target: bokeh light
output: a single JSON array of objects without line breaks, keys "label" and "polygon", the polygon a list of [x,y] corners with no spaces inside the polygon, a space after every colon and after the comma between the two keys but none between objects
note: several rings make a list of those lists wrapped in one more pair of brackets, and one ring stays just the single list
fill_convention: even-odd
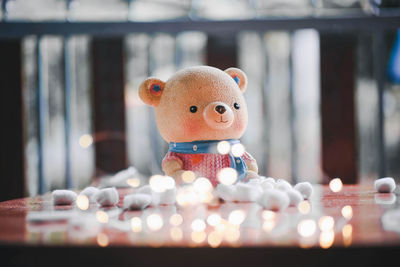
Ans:
[{"label": "bokeh light", "polygon": [[180,214],[176,213],[177,214],[174,214],[170,217],[169,222],[170,224],[174,226],[178,226],[182,224],[183,222],[183,218]]},{"label": "bokeh light", "polygon": [[196,177],[194,172],[190,171],[184,171],[181,176],[183,181],[183,182],[188,183],[192,183],[195,179]]},{"label": "bokeh light", "polygon": [[245,149],[243,145],[239,143],[240,144],[234,144],[231,149],[232,155],[235,157],[239,157],[243,156],[243,155],[245,151]]},{"label": "bokeh light", "polygon": [[172,227],[170,230],[170,234],[171,238],[173,241],[177,241],[177,242],[182,240],[183,236],[183,234],[182,230],[178,227]]},{"label": "bokeh light", "polygon": [[263,210],[265,211],[262,211],[261,215],[264,220],[271,220],[275,219],[276,215],[277,214],[273,211],[267,210]]},{"label": "bokeh light", "polygon": [[335,178],[331,180],[329,184],[329,188],[330,188],[332,192],[338,192],[342,190],[343,184],[340,178]]},{"label": "bokeh light", "polygon": [[163,221],[162,217],[158,214],[150,214],[146,219],[147,225],[151,231],[156,231],[160,230],[163,226]]},{"label": "bokeh light", "polygon": [[235,183],[237,181],[237,177],[238,175],[236,170],[232,168],[223,168],[218,172],[217,177],[220,183],[227,185],[231,185]]},{"label": "bokeh light", "polygon": [[104,247],[108,246],[109,242],[109,240],[108,236],[104,233],[98,233],[97,236],[97,244],[102,247]]},{"label": "bokeh light", "polygon": [[138,217],[133,217],[131,220],[131,227],[132,231],[138,233],[136,232],[141,232],[142,230],[142,222],[140,218]]},{"label": "bokeh light", "polygon": [[87,210],[89,207],[89,200],[87,196],[85,195],[79,195],[76,200],[76,204],[79,209],[83,210]]},{"label": "bokeh light", "polygon": [[105,212],[100,210],[96,212],[96,218],[100,223],[104,223],[104,224],[108,222],[109,218],[108,214]]},{"label": "bokeh light", "polygon": [[139,187],[141,183],[140,179],[138,178],[129,178],[131,179],[127,179],[127,181],[126,181],[128,185],[134,188]]},{"label": "bokeh light", "polygon": [[192,230],[196,232],[203,231],[205,230],[206,226],[206,225],[204,221],[205,220],[199,219],[195,219],[191,224],[191,226]]},{"label": "bokeh light", "polygon": [[353,228],[351,224],[346,224],[343,228],[342,230],[343,242],[344,245],[347,246],[351,245],[352,241],[352,236]]},{"label": "bokeh light", "polygon": [[219,154],[224,155],[229,153],[231,148],[230,143],[227,141],[222,141],[218,143],[217,148]]},{"label": "bokeh light", "polygon": [[221,244],[222,240],[222,235],[217,232],[218,231],[212,231],[208,236],[208,243],[211,247],[215,248],[219,246]]},{"label": "bokeh light", "polygon": [[228,220],[231,224],[235,225],[239,225],[245,220],[246,216],[245,212],[242,210],[233,210],[229,215]]},{"label": "bokeh light", "polygon": [[193,242],[197,243],[201,243],[205,241],[207,236],[205,232],[203,231],[195,231],[191,233],[191,238]]},{"label": "bokeh light", "polygon": [[92,136],[88,134],[86,134],[82,135],[79,139],[79,145],[83,148],[87,148],[93,144],[93,138]]},{"label": "bokeh light", "polygon": [[311,207],[308,201],[301,201],[298,205],[297,207],[300,213],[303,214],[308,214],[310,212],[311,208]]},{"label": "bokeh light", "polygon": [[221,216],[219,214],[215,213],[211,214],[207,217],[207,223],[211,226],[216,227],[221,221]]},{"label": "bokeh light", "polygon": [[323,231],[325,232],[321,232],[319,239],[319,243],[321,247],[322,248],[326,249],[332,246],[332,245],[334,241],[334,232],[332,231]]},{"label": "bokeh light", "polygon": [[202,194],[205,194],[209,192],[214,188],[208,178],[200,177],[196,179],[193,184],[195,191]]},{"label": "bokeh light", "polygon": [[341,211],[342,215],[345,219],[349,220],[351,219],[353,215],[353,211],[351,206],[347,205],[343,207]]},{"label": "bokeh light", "polygon": [[306,219],[299,222],[298,227],[297,229],[299,234],[303,237],[309,237],[313,235],[315,233],[316,229],[316,224],[314,220],[310,219]]},{"label": "bokeh light", "polygon": [[334,225],[334,219],[330,216],[323,216],[319,219],[318,224],[321,231],[331,231],[333,229]]}]

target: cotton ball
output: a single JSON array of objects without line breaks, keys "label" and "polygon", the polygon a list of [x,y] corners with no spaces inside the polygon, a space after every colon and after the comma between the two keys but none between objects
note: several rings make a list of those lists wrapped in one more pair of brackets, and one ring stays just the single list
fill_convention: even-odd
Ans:
[{"label": "cotton ball", "polygon": [[254,185],[259,185],[265,180],[260,177],[259,178],[255,178],[251,179],[247,182],[247,184]]},{"label": "cotton ball", "polygon": [[300,192],[304,199],[309,199],[313,192],[313,186],[308,182],[300,182],[294,186],[294,189]]},{"label": "cotton ball", "polygon": [[77,198],[77,194],[73,191],[69,190],[54,190],[52,193],[53,204],[56,205],[69,205],[73,203],[76,199]]},{"label": "cotton ball", "polygon": [[83,189],[80,193],[80,195],[84,195],[88,198],[91,203],[97,202],[96,201],[94,197],[95,195],[99,190],[99,189],[95,187],[87,187]]},{"label": "cotton ball", "polygon": [[263,192],[260,186],[252,184],[241,183],[237,183],[236,186],[236,191],[234,195],[234,199],[241,202],[255,202]]},{"label": "cotton ball", "polygon": [[111,206],[116,205],[119,201],[119,195],[117,190],[113,187],[111,188],[107,188],[99,190],[100,191],[96,193],[94,197],[97,203],[98,203],[102,206]]},{"label": "cotton ball", "polygon": [[304,200],[304,199],[300,192],[296,190],[292,189],[287,191],[286,192],[289,198],[290,202],[290,206],[297,206],[300,202]]},{"label": "cotton ball", "polygon": [[177,190],[176,187],[174,187],[170,189],[166,189],[166,190],[162,192],[158,192],[152,191],[151,195],[152,199],[152,204],[155,205],[171,205],[175,203],[176,199]]},{"label": "cotton ball", "polygon": [[144,209],[151,204],[152,200],[152,199],[151,195],[145,194],[130,194],[132,195],[127,195],[124,197],[123,204],[124,209],[129,209],[133,210]]},{"label": "cotton ball", "polygon": [[390,193],[394,191],[396,187],[396,184],[393,178],[391,177],[385,177],[377,180],[375,180],[374,185],[376,191],[380,193]]},{"label": "cotton ball", "polygon": [[292,189],[292,187],[290,183],[285,180],[281,179],[278,179],[277,183],[276,181],[276,188],[283,191],[288,191]]},{"label": "cotton ball", "polygon": [[270,182],[272,181],[265,179],[265,181],[264,179],[260,185],[261,187],[265,192],[265,190],[275,188],[276,183],[274,182]]},{"label": "cotton ball", "polygon": [[234,185],[232,185],[218,184],[216,189],[218,197],[224,200],[225,201],[234,201],[236,190],[236,186]]},{"label": "cotton ball", "polygon": [[264,176],[264,181],[271,182],[269,183],[275,184],[276,182],[277,181],[273,178],[271,177],[267,177],[265,178]]},{"label": "cotton ball", "polygon": [[152,192],[150,185],[146,185],[141,187],[137,190],[137,193],[144,194],[150,194],[151,196]]},{"label": "cotton ball", "polygon": [[285,209],[289,206],[290,200],[286,192],[276,189],[268,189],[261,195],[258,201],[259,204],[268,210],[281,211]]}]

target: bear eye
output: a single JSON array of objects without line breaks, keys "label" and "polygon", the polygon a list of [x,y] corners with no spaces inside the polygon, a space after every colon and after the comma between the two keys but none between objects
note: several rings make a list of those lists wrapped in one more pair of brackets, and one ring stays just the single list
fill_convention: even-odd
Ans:
[{"label": "bear eye", "polygon": [[191,106],[190,109],[191,114],[192,113],[196,113],[197,111],[197,106]]},{"label": "bear eye", "polygon": [[240,107],[238,103],[234,103],[234,105],[233,105],[235,109],[238,109],[236,110],[240,109]]}]

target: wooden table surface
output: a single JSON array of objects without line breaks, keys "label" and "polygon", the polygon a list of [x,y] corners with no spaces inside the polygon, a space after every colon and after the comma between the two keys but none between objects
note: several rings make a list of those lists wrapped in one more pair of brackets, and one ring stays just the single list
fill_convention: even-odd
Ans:
[{"label": "wooden table surface", "polygon": [[[256,203],[220,203],[216,205],[201,205],[182,207],[178,205],[151,207],[141,211],[122,211],[120,202],[118,207],[102,209],[92,204],[88,210],[83,211],[74,206],[53,206],[48,195],[38,197],[12,200],[0,203],[0,247],[1,257],[0,266],[50,266],[57,262],[57,266],[94,265],[186,265],[201,266],[210,265],[237,266],[245,264],[263,264],[285,266],[303,265],[352,266],[373,266],[395,259],[400,251],[400,214],[395,194],[379,194],[374,192],[372,185],[346,185],[340,192],[334,193],[326,186],[315,185],[313,197],[307,202],[311,208],[309,212],[300,212],[297,207],[290,207],[282,212],[266,212]],[[321,230],[319,225],[323,216],[330,216],[334,221],[334,227]],[[210,214],[218,214],[222,219],[217,226],[212,226],[207,223],[207,219]],[[31,219],[41,215],[59,215],[60,219],[53,221],[39,221]],[[345,206],[351,206],[352,217],[344,218],[341,210]],[[120,199],[134,189],[124,189],[120,191]],[[109,219],[105,224],[98,221],[102,214]],[[240,219],[240,215],[245,215],[242,223]],[[233,213],[238,216],[235,221]]]}]

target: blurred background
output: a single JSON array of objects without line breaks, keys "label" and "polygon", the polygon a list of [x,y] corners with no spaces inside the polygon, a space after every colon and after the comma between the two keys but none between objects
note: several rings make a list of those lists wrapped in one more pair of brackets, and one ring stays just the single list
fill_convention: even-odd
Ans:
[{"label": "blurred background", "polygon": [[[6,192],[1,197],[26,195],[32,196],[58,188],[84,188],[97,177],[113,174],[132,165],[145,177],[161,172],[160,165],[169,145],[158,134],[152,109],[141,102],[137,94],[140,83],[151,75],[166,81],[175,72],[188,66],[209,65],[220,68],[239,67],[248,75],[249,85],[245,95],[249,109],[249,125],[241,141],[259,164],[261,175],[285,179],[291,182],[307,181],[324,184],[331,178],[342,177],[345,183],[367,182],[382,176],[400,177],[400,48],[399,31],[400,5],[398,1],[370,0],[164,0],[1,0],[0,31],[2,110],[2,184],[13,179],[13,188],[23,188],[15,194]],[[13,135],[18,141],[10,141]],[[111,27],[119,32],[113,33]]]}]

